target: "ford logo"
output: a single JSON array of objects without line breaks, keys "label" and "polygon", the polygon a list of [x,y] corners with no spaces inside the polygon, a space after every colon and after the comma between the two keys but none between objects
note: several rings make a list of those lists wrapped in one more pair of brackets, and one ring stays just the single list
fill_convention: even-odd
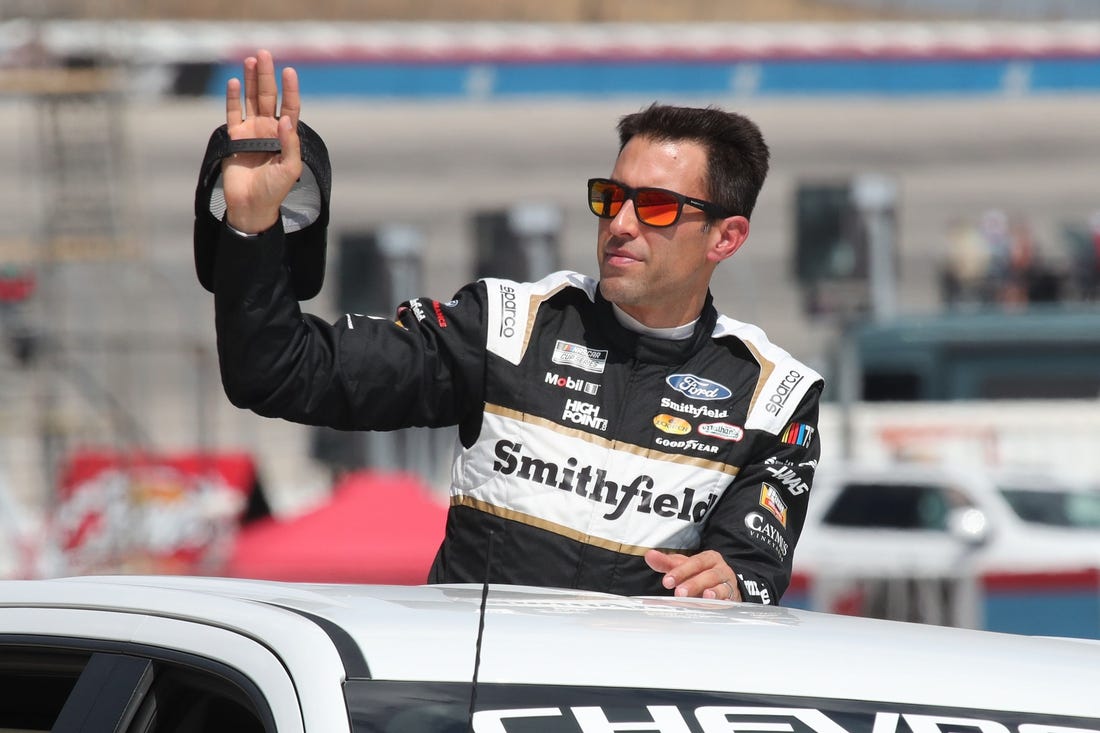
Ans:
[{"label": "ford logo", "polygon": [[732,396],[731,390],[723,385],[691,374],[675,374],[666,378],[666,383],[677,391],[692,399],[703,400],[713,400],[726,399]]}]

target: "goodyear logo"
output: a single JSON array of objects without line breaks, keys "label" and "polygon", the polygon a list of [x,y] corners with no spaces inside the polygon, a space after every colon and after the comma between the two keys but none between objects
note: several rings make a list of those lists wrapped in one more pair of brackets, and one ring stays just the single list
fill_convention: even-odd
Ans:
[{"label": "goodyear logo", "polygon": [[692,426],[689,422],[681,418],[666,414],[661,414],[653,417],[653,424],[660,430],[666,433],[677,435],[683,435],[691,432]]}]

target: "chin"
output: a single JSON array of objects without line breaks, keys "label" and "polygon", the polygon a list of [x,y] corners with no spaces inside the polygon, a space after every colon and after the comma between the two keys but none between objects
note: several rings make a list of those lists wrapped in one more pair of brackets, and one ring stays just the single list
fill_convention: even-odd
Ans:
[{"label": "chin", "polygon": [[610,277],[612,278],[602,278],[600,284],[600,290],[604,298],[610,302],[621,307],[632,305],[637,299],[635,291],[629,282],[624,282],[622,278]]}]

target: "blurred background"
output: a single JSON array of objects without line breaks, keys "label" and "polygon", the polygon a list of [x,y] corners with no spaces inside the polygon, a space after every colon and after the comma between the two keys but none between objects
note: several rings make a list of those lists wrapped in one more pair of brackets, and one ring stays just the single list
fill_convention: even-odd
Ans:
[{"label": "blurred background", "polygon": [[[734,108],[758,121],[773,151],[773,168],[752,219],[750,242],[718,272],[712,287],[720,311],[763,327],[773,340],[828,376],[822,423],[822,516],[808,524],[787,604],[942,623],[1100,637],[1100,376],[1100,4],[1089,0],[744,0],[727,2],[624,0],[389,2],[246,0],[4,0],[0,5],[0,336],[0,576],[21,577],[92,572],[194,572],[324,580],[420,583],[440,538],[453,434],[447,430],[365,434],[312,429],[235,410],[222,394],[214,347],[212,297],[195,280],[191,240],[198,169],[209,134],[224,121],[223,88],[247,54],[262,46],[300,71],[304,120],[327,141],[334,175],[326,283],[305,309],[333,320],[346,310],[390,316],[400,301],[421,294],[444,300],[467,281],[486,275],[531,279],[561,267],[593,273],[595,222],[584,202],[584,179],[608,173],[614,161],[618,117],[656,101]],[[1033,511],[1022,517],[1002,491],[1007,470]],[[829,496],[855,496],[862,511],[830,510]],[[903,496],[885,509],[869,511],[870,498]],[[912,555],[883,554],[882,539]],[[1037,540],[1013,524],[1049,531]],[[893,558],[869,568],[867,556]]]}]

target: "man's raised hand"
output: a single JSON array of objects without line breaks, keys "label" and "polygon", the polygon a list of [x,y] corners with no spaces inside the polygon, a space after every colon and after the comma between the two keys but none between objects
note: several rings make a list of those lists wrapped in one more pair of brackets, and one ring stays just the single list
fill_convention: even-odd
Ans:
[{"label": "man's raised hand", "polygon": [[247,234],[262,232],[272,226],[279,220],[281,204],[302,173],[302,162],[297,128],[300,110],[300,99],[297,74],[292,67],[282,69],[282,108],[278,113],[278,88],[275,78],[274,60],[268,51],[261,50],[243,61],[244,107],[242,112],[241,81],[235,78],[228,80],[226,91],[226,118],[228,135],[231,140],[258,138],[278,138],[281,152],[238,152],[223,159],[222,169],[227,221],[234,229]]}]

